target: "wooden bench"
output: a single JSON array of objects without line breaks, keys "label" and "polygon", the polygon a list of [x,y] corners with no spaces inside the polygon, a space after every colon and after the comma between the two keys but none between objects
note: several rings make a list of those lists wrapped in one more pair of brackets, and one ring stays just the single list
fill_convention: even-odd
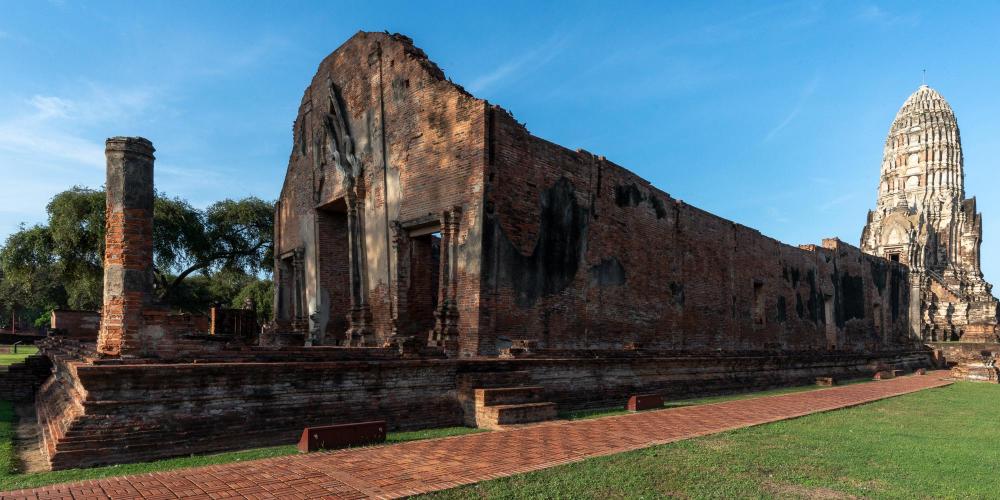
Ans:
[{"label": "wooden bench", "polygon": [[309,427],[303,430],[297,447],[300,453],[306,453],[322,449],[331,449],[385,442],[386,438],[386,421],[371,421],[367,422]]},{"label": "wooden bench", "polygon": [[658,394],[640,394],[640,395],[631,395],[626,406],[626,410],[635,412],[644,410],[662,408],[664,402],[662,396]]}]

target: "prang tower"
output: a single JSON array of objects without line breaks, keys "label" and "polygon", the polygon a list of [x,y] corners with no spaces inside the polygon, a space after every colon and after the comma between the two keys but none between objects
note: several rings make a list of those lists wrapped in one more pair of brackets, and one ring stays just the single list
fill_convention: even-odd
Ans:
[{"label": "prang tower", "polygon": [[963,157],[959,128],[952,108],[936,90],[922,84],[905,102],[896,115],[885,143],[876,208],[870,212],[861,239],[862,251],[909,265],[911,292],[910,316],[912,336],[925,340],[995,341],[997,332],[998,303],[991,293],[992,286],[984,279],[980,266],[980,249],[982,238],[982,219],[976,208],[975,198],[965,199]]}]

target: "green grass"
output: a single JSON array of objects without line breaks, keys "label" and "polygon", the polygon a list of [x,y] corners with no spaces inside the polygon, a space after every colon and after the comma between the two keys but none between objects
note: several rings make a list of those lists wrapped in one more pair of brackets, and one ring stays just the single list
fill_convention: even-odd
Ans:
[{"label": "green grass", "polygon": [[25,358],[32,354],[37,354],[38,348],[32,345],[26,345],[24,346],[18,346],[16,354],[12,353],[0,353],[0,366],[5,366],[21,362]]},{"label": "green grass", "polygon": [[[695,405],[715,403],[760,397],[803,392],[829,388],[813,385],[780,388],[762,391],[740,393],[671,401],[665,401],[664,408],[672,408]],[[579,410],[558,413],[560,418],[571,420],[577,420],[604,417],[631,413],[622,407]],[[838,381],[838,385],[850,385],[870,381],[868,378]]]},{"label": "green grass", "polygon": [[[15,418],[11,403],[0,400],[0,491],[35,487],[58,483],[93,479],[130,474],[138,474],[171,470],[175,469],[260,459],[297,454],[296,445],[278,446],[215,454],[184,457],[149,462],[92,468],[21,474],[13,470],[16,460],[12,443]],[[418,431],[400,432],[391,432],[387,434],[387,443],[398,443],[408,441],[445,437],[480,432],[484,430],[464,427],[451,427]]]},{"label": "green grass", "polygon": [[856,407],[758,426],[576,463],[437,493],[431,498],[660,498],[668,496],[703,498],[832,498],[853,496],[883,498],[995,498],[1000,487],[1000,426],[1000,386],[962,382],[944,388],[927,390]]}]

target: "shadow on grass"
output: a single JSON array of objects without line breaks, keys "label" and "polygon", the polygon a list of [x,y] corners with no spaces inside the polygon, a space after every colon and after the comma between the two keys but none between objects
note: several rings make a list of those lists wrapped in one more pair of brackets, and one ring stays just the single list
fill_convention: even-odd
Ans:
[{"label": "shadow on grass", "polygon": [[[761,391],[744,392],[699,398],[695,398],[665,402],[662,409],[668,409],[746,399],[826,389],[831,387],[809,385],[805,386],[786,387]],[[621,407],[604,407],[606,408],[588,409],[560,412],[557,417],[567,420],[577,420],[606,417],[633,413]],[[838,382],[838,386],[857,384],[872,381],[868,378],[857,378]]]}]

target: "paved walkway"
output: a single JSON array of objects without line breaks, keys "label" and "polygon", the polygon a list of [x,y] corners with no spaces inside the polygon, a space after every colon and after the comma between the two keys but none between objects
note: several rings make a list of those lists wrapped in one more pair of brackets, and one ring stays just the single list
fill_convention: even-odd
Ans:
[{"label": "paved walkway", "polygon": [[889,380],[805,392],[578,421],[557,421],[510,430],[383,446],[335,451],[56,485],[4,494],[2,498],[159,498],[197,497],[206,498],[392,498],[439,490],[674,441],[846,407],[948,384],[942,377],[948,372],[936,372],[923,376],[909,376]]}]

